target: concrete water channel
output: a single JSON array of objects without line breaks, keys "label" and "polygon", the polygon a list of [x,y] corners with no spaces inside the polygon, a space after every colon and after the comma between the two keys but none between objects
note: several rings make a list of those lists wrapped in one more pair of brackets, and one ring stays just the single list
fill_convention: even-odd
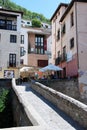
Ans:
[{"label": "concrete water channel", "polygon": [[[16,85],[14,81],[13,82],[13,88],[14,92],[13,93],[13,100],[12,98],[13,103],[14,119],[16,123],[16,127],[12,128],[7,128],[10,130],[14,130],[19,129],[28,130],[85,130],[85,128],[84,128],[75,121],[69,117],[69,116],[59,109],[57,107],[47,100],[42,96],[34,90],[31,87],[31,82],[23,83],[20,85]],[[15,99],[14,97],[15,95]]]}]

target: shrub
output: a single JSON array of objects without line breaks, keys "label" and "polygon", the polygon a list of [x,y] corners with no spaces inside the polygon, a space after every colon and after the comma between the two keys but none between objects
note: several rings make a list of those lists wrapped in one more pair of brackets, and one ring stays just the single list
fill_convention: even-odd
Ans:
[{"label": "shrub", "polygon": [[3,89],[0,91],[0,112],[1,112],[5,109],[5,105],[8,93],[9,93],[9,90]]}]

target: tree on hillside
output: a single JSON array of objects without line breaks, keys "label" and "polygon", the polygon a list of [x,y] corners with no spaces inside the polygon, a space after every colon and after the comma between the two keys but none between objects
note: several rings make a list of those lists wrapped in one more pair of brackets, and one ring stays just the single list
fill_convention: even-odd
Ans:
[{"label": "tree on hillside", "polygon": [[46,18],[41,14],[39,14],[35,12],[32,12],[23,7],[21,7],[21,6],[16,4],[16,3],[10,1],[12,0],[0,0],[0,6],[1,6],[7,9],[13,10],[22,11],[23,13],[23,18],[27,20],[29,20],[36,19],[41,21],[42,22],[51,23],[48,21],[50,20]]}]

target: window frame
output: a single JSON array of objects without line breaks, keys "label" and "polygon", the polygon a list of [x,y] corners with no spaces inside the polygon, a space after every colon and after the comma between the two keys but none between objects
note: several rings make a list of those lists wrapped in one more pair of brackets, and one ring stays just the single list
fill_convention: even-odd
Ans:
[{"label": "window frame", "polygon": [[42,35],[36,35],[35,38],[35,48],[36,54],[44,54],[44,36]]},{"label": "window frame", "polygon": [[15,35],[11,34],[10,37],[10,43],[17,43],[17,35]]},{"label": "window frame", "polygon": [[70,49],[73,49],[74,47],[74,37],[70,39]]},{"label": "window frame", "polygon": [[20,56],[24,56],[24,47],[20,47]]},{"label": "window frame", "polygon": [[58,29],[57,34],[57,41],[60,40],[60,29]]},{"label": "window frame", "polygon": [[24,59],[20,59],[20,64],[23,65],[24,63]]},{"label": "window frame", "polygon": [[71,24],[70,22],[72,28],[74,25],[74,15],[73,11],[70,15],[70,20]]},{"label": "window frame", "polygon": [[62,36],[66,33],[66,26],[65,21],[62,26],[62,32],[61,30]]},{"label": "window frame", "polygon": [[24,44],[24,35],[21,35],[21,44]]},{"label": "window frame", "polygon": [[1,32],[0,34],[0,43],[1,41]]},{"label": "window frame", "polygon": [[9,56],[9,66],[12,67],[16,67],[16,54],[10,53]]}]

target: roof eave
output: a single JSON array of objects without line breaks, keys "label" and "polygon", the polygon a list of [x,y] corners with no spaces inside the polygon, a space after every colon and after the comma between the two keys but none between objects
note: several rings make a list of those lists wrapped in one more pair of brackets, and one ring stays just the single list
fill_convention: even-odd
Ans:
[{"label": "roof eave", "polygon": [[86,2],[87,4],[87,0],[72,0],[67,8],[65,12],[62,16],[60,20],[61,23],[66,16],[72,7],[75,1],[76,2]]},{"label": "roof eave", "polygon": [[60,3],[59,5],[52,16],[50,20],[51,22],[52,20],[57,12],[58,12],[61,7],[62,6],[66,6],[67,8],[68,4],[64,3]]},{"label": "roof eave", "polygon": [[6,9],[4,8],[0,8],[1,11],[5,11],[9,12],[20,13],[23,17],[23,12],[22,11],[18,11]]}]

